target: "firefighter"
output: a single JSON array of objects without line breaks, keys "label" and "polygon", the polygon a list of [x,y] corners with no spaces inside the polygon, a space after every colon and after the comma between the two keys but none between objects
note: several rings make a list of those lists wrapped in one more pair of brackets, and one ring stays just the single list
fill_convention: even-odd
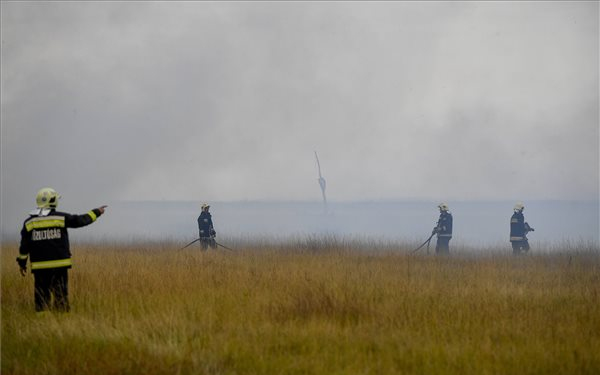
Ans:
[{"label": "firefighter", "polygon": [[217,249],[216,239],[215,241],[216,233],[213,226],[212,217],[209,211],[210,206],[205,202],[201,207],[202,210],[200,215],[197,220],[198,224],[200,244],[201,248],[203,251],[207,250],[209,246],[213,249]]},{"label": "firefighter", "polygon": [[512,245],[514,255],[518,255],[524,252],[529,251],[530,247],[528,242],[527,233],[534,230],[525,220],[523,215],[524,207],[523,203],[519,202],[514,205],[514,212],[511,218],[510,223],[510,241]]},{"label": "firefighter", "polygon": [[[28,218],[23,223],[19,253],[17,260],[22,276],[26,276],[27,268],[27,260],[30,259],[31,271],[34,276],[34,295],[35,311],[40,312],[46,310],[54,310],[67,313],[70,309],[68,297],[68,270],[72,266],[70,249],[67,228],[79,228],[93,223],[98,217],[104,213],[107,206],[101,206],[81,215],[74,215],[62,212],[56,211],[60,196],[53,188],[42,188],[37,194],[36,198],[37,208],[30,213]],[[53,296],[53,304],[50,303]]]},{"label": "firefighter", "polygon": [[453,220],[452,215],[449,211],[448,205],[446,203],[442,203],[438,205],[440,215],[438,221],[431,234],[437,234],[436,249],[435,247],[436,254],[449,254],[449,242],[452,237],[452,230]]}]

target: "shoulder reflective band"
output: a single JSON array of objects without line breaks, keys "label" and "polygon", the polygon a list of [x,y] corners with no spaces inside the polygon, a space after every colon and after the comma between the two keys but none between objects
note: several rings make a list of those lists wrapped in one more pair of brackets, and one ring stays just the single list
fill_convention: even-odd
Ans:
[{"label": "shoulder reflective band", "polygon": [[34,229],[53,228],[58,227],[65,228],[65,218],[62,216],[48,216],[46,217],[35,217],[28,221],[25,225],[28,232]]},{"label": "shoulder reflective band", "polygon": [[70,258],[67,259],[55,260],[48,261],[34,262],[31,263],[31,268],[32,270],[41,269],[58,268],[63,267],[67,267],[72,265],[72,262]]},{"label": "shoulder reflective band", "polygon": [[92,211],[94,210],[90,210],[87,214],[92,218],[92,221],[95,221],[97,218],[96,214]]},{"label": "shoulder reflective band", "polygon": [[19,254],[18,259],[22,260],[26,260],[28,259],[28,255],[25,255]]}]

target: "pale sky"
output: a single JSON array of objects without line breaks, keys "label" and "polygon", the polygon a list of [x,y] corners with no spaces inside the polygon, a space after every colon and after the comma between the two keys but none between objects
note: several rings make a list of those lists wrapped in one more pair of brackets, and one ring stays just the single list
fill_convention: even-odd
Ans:
[{"label": "pale sky", "polygon": [[315,200],[321,200],[314,151],[318,151],[329,200],[433,199],[442,201],[463,200],[599,199],[599,2],[170,2],[2,2],[1,194],[3,226],[18,226],[35,203],[36,190],[49,185],[59,191],[66,207],[81,211],[113,201],[130,200]]}]

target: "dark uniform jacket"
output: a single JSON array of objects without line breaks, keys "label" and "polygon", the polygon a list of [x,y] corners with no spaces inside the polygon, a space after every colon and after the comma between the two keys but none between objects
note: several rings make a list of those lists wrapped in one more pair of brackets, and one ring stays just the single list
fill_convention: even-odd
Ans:
[{"label": "dark uniform jacket", "polygon": [[452,229],[453,221],[451,213],[447,211],[441,212],[435,229],[438,237],[452,237]]},{"label": "dark uniform jacket", "polygon": [[32,214],[24,222],[21,232],[21,240],[18,261],[23,268],[26,264],[28,257],[30,257],[32,272],[42,269],[71,267],[71,256],[67,228],[76,228],[85,226],[94,222],[102,214],[98,209],[94,209],[83,215],[73,215],[66,213],[58,212],[53,209],[45,217],[38,214]]},{"label": "dark uniform jacket", "polygon": [[213,236],[215,233],[213,226],[212,217],[209,212],[203,211],[200,215],[197,220],[198,221],[199,237],[204,238]]},{"label": "dark uniform jacket", "polygon": [[530,226],[524,221],[524,217],[523,213],[519,211],[515,211],[511,217],[510,226],[510,241],[522,241],[527,240],[526,234],[531,230]]}]

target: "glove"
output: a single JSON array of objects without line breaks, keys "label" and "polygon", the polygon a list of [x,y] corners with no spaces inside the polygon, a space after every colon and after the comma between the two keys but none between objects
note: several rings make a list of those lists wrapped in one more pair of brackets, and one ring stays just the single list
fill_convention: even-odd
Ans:
[{"label": "glove", "polygon": [[27,271],[27,266],[26,268],[27,263],[27,259],[23,259],[17,258],[16,260],[20,268],[20,272],[22,276],[25,276]]},{"label": "glove", "polygon": [[215,230],[211,230],[211,236],[216,237],[216,231]]}]

